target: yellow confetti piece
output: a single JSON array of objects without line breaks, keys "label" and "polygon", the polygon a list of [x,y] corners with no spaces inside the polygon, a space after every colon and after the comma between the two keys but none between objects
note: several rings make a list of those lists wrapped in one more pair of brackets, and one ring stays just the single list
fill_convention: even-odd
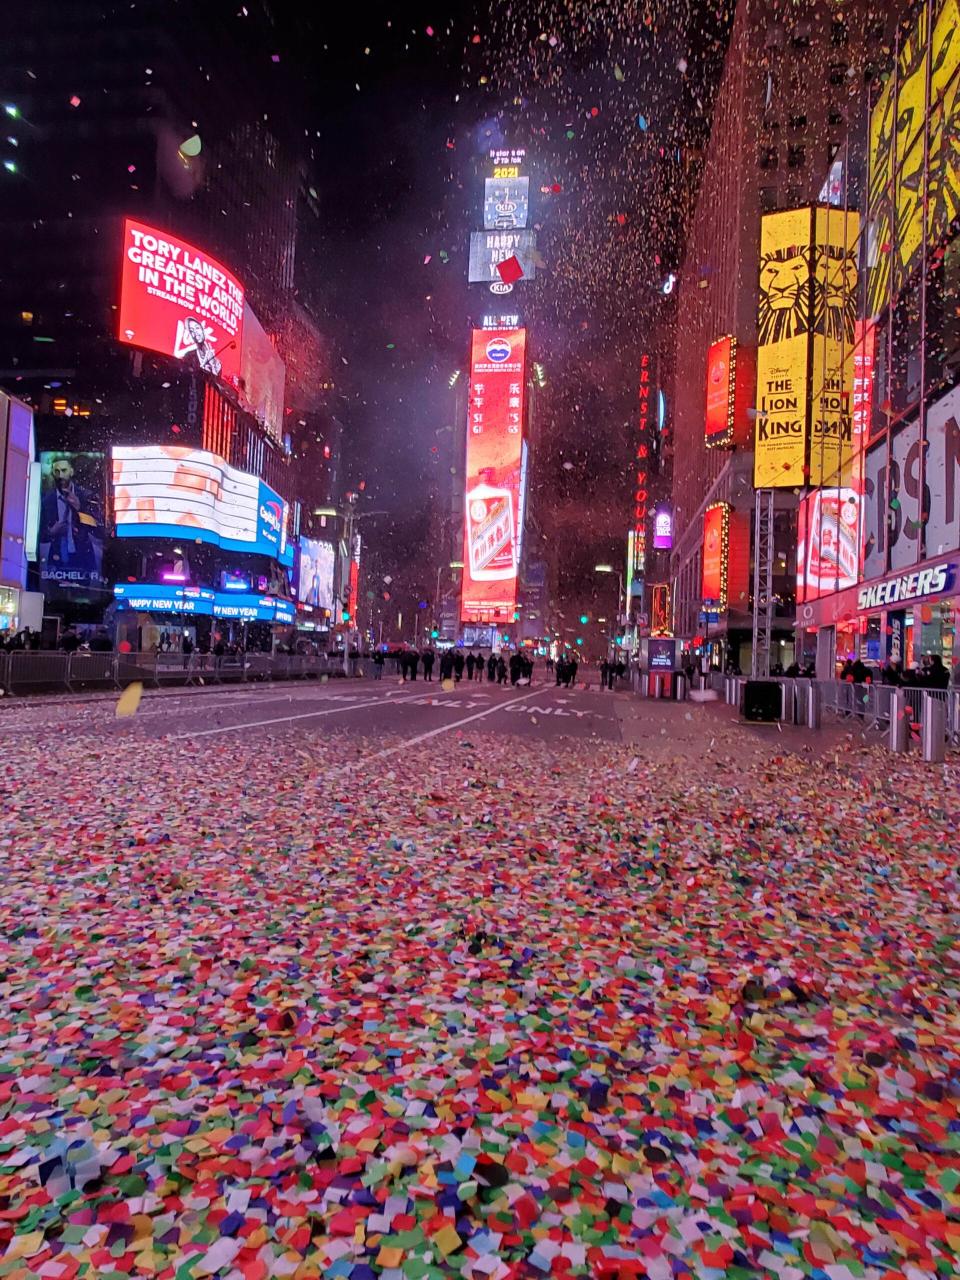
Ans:
[{"label": "yellow confetti piece", "polygon": [[433,1242],[445,1257],[459,1248],[462,1241],[454,1226],[447,1224],[431,1238]]},{"label": "yellow confetti piece", "polygon": [[133,682],[124,689],[116,705],[115,712],[117,718],[125,718],[135,715],[139,707],[143,691],[143,686],[141,682]]}]

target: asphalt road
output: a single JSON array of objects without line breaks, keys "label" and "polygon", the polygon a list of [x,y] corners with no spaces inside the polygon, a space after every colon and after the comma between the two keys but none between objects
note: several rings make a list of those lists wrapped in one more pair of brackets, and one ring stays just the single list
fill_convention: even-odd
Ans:
[{"label": "asphalt road", "polygon": [[631,696],[575,687],[569,690],[544,682],[515,687],[463,682],[446,693],[438,682],[402,682],[386,676],[380,681],[296,682],[145,695],[135,717],[117,719],[114,698],[48,699],[28,705],[9,703],[0,710],[0,741],[22,733],[56,734],[73,729],[119,739],[143,734],[185,744],[233,739],[242,744],[261,737],[306,739],[333,729],[378,742],[391,752],[417,742],[437,739],[438,749],[444,736],[466,729],[475,735],[623,740],[617,705]]}]

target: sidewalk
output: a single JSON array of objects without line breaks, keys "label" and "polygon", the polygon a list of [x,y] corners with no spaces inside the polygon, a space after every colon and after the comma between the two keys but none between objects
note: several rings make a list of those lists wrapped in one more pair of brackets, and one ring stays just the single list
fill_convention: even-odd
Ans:
[{"label": "sidewalk", "polygon": [[701,703],[646,699],[627,695],[613,698],[623,741],[641,752],[651,752],[661,759],[666,755],[676,755],[681,759],[701,758],[714,749],[727,758],[734,751],[743,756],[745,766],[768,763],[771,757],[785,752],[821,759],[851,748],[881,745],[885,740],[885,734],[852,721],[836,722],[825,721],[820,731],[779,723],[761,724],[741,721],[737,711],[721,700]]}]

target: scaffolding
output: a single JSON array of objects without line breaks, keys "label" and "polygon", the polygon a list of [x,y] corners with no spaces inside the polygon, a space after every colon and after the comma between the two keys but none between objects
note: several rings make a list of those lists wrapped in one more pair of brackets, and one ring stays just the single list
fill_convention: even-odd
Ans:
[{"label": "scaffolding", "polygon": [[774,596],[773,584],[774,566],[774,489],[757,489],[755,500],[753,600],[753,638],[751,672],[753,678],[769,678],[772,637]]}]

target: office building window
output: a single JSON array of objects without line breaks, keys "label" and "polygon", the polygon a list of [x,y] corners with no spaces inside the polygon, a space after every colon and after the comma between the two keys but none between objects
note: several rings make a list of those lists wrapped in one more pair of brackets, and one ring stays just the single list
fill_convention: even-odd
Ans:
[{"label": "office building window", "polygon": [[805,146],[801,144],[789,145],[788,152],[788,168],[801,168],[805,163]]},{"label": "office building window", "polygon": [[760,150],[759,167],[765,170],[778,169],[778,149],[775,147],[767,147]]}]

